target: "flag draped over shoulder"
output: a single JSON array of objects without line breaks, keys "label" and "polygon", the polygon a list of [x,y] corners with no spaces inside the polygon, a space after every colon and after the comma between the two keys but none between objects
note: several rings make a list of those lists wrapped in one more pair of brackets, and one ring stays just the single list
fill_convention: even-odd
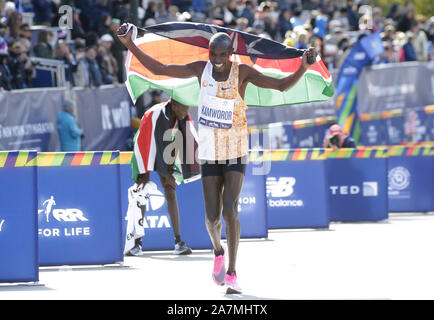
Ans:
[{"label": "flag draped over shoulder", "polygon": [[[231,60],[252,66],[264,74],[279,78],[286,76],[295,72],[301,64],[302,50],[291,48],[277,42],[246,33],[212,25],[193,23],[166,23],[145,28],[148,32],[142,37],[135,40],[135,44],[144,52],[164,64],[185,64],[199,60],[208,61],[208,41],[217,32],[227,32],[233,41],[234,53]],[[294,87],[285,92],[257,87],[250,83],[247,85],[244,101],[248,106],[269,107],[327,100],[334,95],[334,91],[331,76],[320,57],[317,56],[316,61],[303,76]],[[200,87],[196,77],[185,79],[154,75],[141,64],[138,59],[128,52],[126,61],[127,79],[126,84],[133,101],[150,88],[163,90],[179,102],[191,106],[197,106]]]},{"label": "flag draped over shoulder", "polygon": [[357,95],[358,79],[364,67],[370,64],[376,56],[381,55],[384,51],[379,34],[379,31],[363,38],[356,43],[343,63],[338,76],[336,87],[336,106],[338,123],[343,127],[344,131],[350,134],[357,144],[360,136],[360,123],[357,110]]},{"label": "flag draped over shoulder", "polygon": [[[137,182],[137,175],[152,171],[157,171],[162,177],[167,177],[169,173],[167,163],[172,162],[164,158],[170,156],[170,151],[176,150],[175,161],[175,177],[178,181],[187,183],[196,179],[200,178],[200,165],[195,157],[198,147],[198,139],[196,130],[189,114],[185,120],[177,120],[177,128],[182,135],[178,140],[166,136],[174,134],[170,124],[171,112],[171,105],[167,102],[163,102],[152,107],[151,109],[147,110],[142,118],[139,130],[136,133],[134,139],[134,150],[131,164],[133,180]],[[169,154],[164,153],[169,149]]]}]

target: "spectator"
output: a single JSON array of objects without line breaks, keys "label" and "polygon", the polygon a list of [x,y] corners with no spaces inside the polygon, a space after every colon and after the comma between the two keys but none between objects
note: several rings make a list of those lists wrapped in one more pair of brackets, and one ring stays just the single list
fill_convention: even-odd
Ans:
[{"label": "spectator", "polygon": [[[145,112],[153,106],[162,102],[163,102],[163,91],[159,90],[153,90],[151,93],[151,99],[150,103],[145,106],[145,111],[144,109],[143,113]],[[138,115],[141,119],[140,115],[143,116],[143,114],[138,114]]]},{"label": "spectator", "polygon": [[71,33],[71,38],[75,40],[76,39],[84,39],[85,35],[85,30],[84,32],[82,21],[81,23],[80,16],[81,10],[77,8],[73,8],[73,21]]},{"label": "spectator", "polygon": [[13,77],[10,71],[8,64],[9,57],[8,56],[8,48],[5,41],[3,39],[3,43],[0,39],[0,91],[7,90],[12,90],[12,79]]},{"label": "spectator", "polygon": [[98,44],[99,38],[98,34],[94,31],[90,31],[85,34],[85,46],[88,47],[93,46],[97,46]]},{"label": "spectator", "polygon": [[400,18],[398,22],[397,29],[397,30],[401,31],[405,33],[408,31],[410,31],[412,23],[415,21],[414,15],[414,11],[412,10],[406,10],[402,16]]},{"label": "spectator", "polygon": [[143,24],[149,19],[157,19],[158,15],[157,9],[157,5],[154,1],[150,1],[148,4],[148,6],[145,12],[145,15],[143,19]]},{"label": "spectator", "polygon": [[[167,11],[167,15],[163,16],[159,16],[158,21],[158,23],[173,22],[178,21],[179,10],[177,6],[171,5],[168,9]],[[146,15],[144,21],[146,21],[147,20]]]},{"label": "spectator", "polygon": [[110,34],[106,34],[101,37],[100,42],[98,49],[98,53],[97,60],[103,75],[103,83],[108,84],[117,83],[117,64],[115,59],[111,53],[110,49],[113,43],[113,39]]},{"label": "spectator", "polygon": [[415,51],[417,58],[417,60],[422,61],[427,61],[428,59],[428,40],[425,32],[419,28],[419,26],[418,22],[414,21],[413,21],[411,25],[411,31],[414,35],[413,40],[413,47]]},{"label": "spectator", "polygon": [[30,61],[25,53],[21,51],[21,45],[19,41],[15,41],[12,45],[9,55],[9,61],[8,63],[10,71],[13,77],[12,80],[12,89],[22,89],[28,87],[29,83],[25,83],[28,78],[27,72],[31,72],[31,62],[29,66]]},{"label": "spectator", "polygon": [[359,22],[359,16],[357,12],[357,11],[354,10],[354,0],[347,0],[347,6],[346,10],[347,14],[346,14],[348,21],[350,29],[350,30],[354,31],[358,30]]},{"label": "spectator", "polygon": [[292,25],[290,22],[291,13],[290,13],[289,9],[285,8],[280,12],[277,25],[277,31],[282,39],[285,39],[285,35],[288,30],[292,30]]},{"label": "spectator", "polygon": [[7,33],[7,26],[4,24],[0,22],[0,44],[3,51],[4,49],[7,53],[8,52]]},{"label": "spectator", "polygon": [[255,20],[256,4],[257,1],[255,0],[247,0],[242,8],[240,12],[239,17],[243,17],[248,19],[248,26],[252,27]]},{"label": "spectator", "polygon": [[112,19],[112,21],[110,25],[110,34],[114,40],[110,49],[112,54],[116,61],[118,68],[117,75],[117,79],[119,83],[123,83],[124,81],[124,60],[123,53],[125,49],[123,48],[125,48],[119,40],[117,36],[117,31],[120,26],[120,20],[118,19]]},{"label": "spectator", "polygon": [[229,2],[226,7],[225,5],[223,8],[223,21],[227,24],[228,24],[232,21],[237,19],[239,16],[238,17],[237,5],[235,0],[229,0]]},{"label": "spectator", "polygon": [[124,5],[129,3],[129,1],[127,0],[113,0],[112,3],[112,12],[111,16],[114,18],[116,18],[123,22],[127,20],[129,15],[129,11],[126,5]]},{"label": "spectator", "polygon": [[86,82],[88,78],[87,73],[87,68],[85,58],[85,46],[83,42],[79,40],[75,40],[75,59],[77,66],[76,72],[73,73],[73,79],[75,86],[81,87],[85,87],[86,86]]},{"label": "spectator", "polygon": [[403,48],[404,54],[404,61],[417,61],[417,56],[415,50],[413,46],[414,39],[414,35],[411,31],[407,31],[406,35],[407,41]]},{"label": "spectator", "polygon": [[323,147],[326,148],[331,148],[335,150],[342,148],[355,148],[356,146],[354,140],[350,137],[348,133],[344,133],[342,127],[337,124],[333,124],[329,129],[328,136],[327,134],[324,138]]},{"label": "spectator", "polygon": [[294,16],[290,18],[290,22],[294,30],[297,26],[303,26],[304,24],[304,23],[301,19],[301,15],[302,11],[300,9],[296,9],[294,13]]},{"label": "spectator", "polygon": [[241,17],[236,20],[236,30],[243,31],[241,32],[246,32],[246,30],[248,26],[248,19],[243,17]]},{"label": "spectator", "polygon": [[20,27],[22,23],[22,16],[20,12],[14,11],[9,16],[7,21],[7,25],[9,28],[9,37],[15,40],[16,39],[19,37],[20,29]]},{"label": "spectator", "polygon": [[53,58],[53,50],[50,44],[53,38],[53,34],[51,31],[47,30],[41,30],[38,35],[37,42],[33,50],[36,57],[51,59]]},{"label": "spectator", "polygon": [[106,21],[105,21],[108,16],[110,16],[110,9],[108,5],[108,1],[106,0],[96,0],[92,11],[93,13],[94,29],[92,29],[98,33],[101,22],[103,22],[103,24],[106,24]]},{"label": "spectator", "polygon": [[31,2],[33,6],[34,16],[34,20],[35,24],[39,25],[43,25],[50,26],[51,24],[51,5],[50,1],[44,0],[32,0]]},{"label": "spectator", "polygon": [[112,18],[109,14],[104,13],[102,14],[101,14],[97,28],[98,37],[99,36],[101,36],[109,32],[110,29],[110,25]]},{"label": "spectator", "polygon": [[315,28],[313,29],[313,33],[318,36],[324,39],[327,33],[327,29],[328,19],[327,14],[326,16],[322,10],[321,10],[315,19]]},{"label": "spectator", "polygon": [[74,58],[73,54],[72,54],[68,45],[64,40],[59,40],[56,44],[54,51],[54,59],[60,60],[60,61],[64,62],[65,66],[65,80],[70,83],[71,86],[75,86],[75,84],[74,80],[73,73],[77,71],[77,63]]},{"label": "spectator", "polygon": [[31,32],[29,24],[25,23],[23,24],[21,24],[19,30],[19,37],[22,38],[28,39],[30,42],[32,38],[32,32]]},{"label": "spectator", "polygon": [[97,54],[97,50],[96,47],[92,46],[91,47],[87,47],[85,55],[85,59],[87,75],[86,84],[87,87],[98,87],[102,85],[103,83],[103,75],[101,70],[96,59]]},{"label": "spectator", "polygon": [[25,75],[24,81],[26,85],[27,88],[32,87],[33,79],[35,78],[36,74],[33,64],[30,58],[31,54],[30,52],[31,50],[31,41],[26,38],[19,38],[18,41],[21,45],[21,51],[23,55],[25,55],[26,60],[24,65],[25,71],[24,75]]},{"label": "spectator", "polygon": [[81,139],[84,138],[83,134],[83,130],[80,129],[77,124],[74,113],[74,104],[68,100],[63,101],[63,110],[59,112],[57,119],[57,129],[60,141],[61,151],[81,151]]}]

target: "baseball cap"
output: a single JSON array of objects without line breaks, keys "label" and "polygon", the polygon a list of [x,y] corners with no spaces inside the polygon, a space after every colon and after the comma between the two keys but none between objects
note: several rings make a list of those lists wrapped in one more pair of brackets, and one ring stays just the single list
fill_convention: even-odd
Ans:
[{"label": "baseball cap", "polygon": [[344,133],[343,132],[342,128],[337,124],[332,125],[329,129],[329,133],[330,137],[340,134]]},{"label": "baseball cap", "polygon": [[112,42],[113,42],[113,37],[109,34],[104,34],[100,39],[101,41]]}]

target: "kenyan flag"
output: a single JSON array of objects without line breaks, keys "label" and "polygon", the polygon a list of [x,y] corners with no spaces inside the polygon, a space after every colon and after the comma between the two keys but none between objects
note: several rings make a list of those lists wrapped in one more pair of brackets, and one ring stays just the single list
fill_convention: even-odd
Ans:
[{"label": "kenyan flag", "polygon": [[[147,54],[165,64],[185,64],[199,60],[208,61],[208,40],[215,32],[226,31],[232,39],[235,52],[232,59],[241,63],[247,64],[270,76],[280,78],[295,72],[301,64],[302,50],[287,47],[274,41],[225,28],[209,25],[189,23],[169,23],[145,28],[151,32],[135,40],[136,45]],[[247,85],[244,101],[248,106],[269,107],[327,100],[333,96],[334,92],[331,76],[320,57],[318,55],[316,61],[293,88],[285,92],[257,87],[251,84]],[[126,84],[129,92],[134,102],[142,94],[151,88],[163,90],[177,101],[190,106],[197,106],[200,87],[196,77],[185,79],[154,75],[141,64],[129,51],[126,60],[127,79]]]}]

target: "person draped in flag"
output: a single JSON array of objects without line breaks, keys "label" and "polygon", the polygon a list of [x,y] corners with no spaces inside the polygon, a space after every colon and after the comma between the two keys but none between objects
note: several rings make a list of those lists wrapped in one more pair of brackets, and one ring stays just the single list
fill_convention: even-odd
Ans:
[{"label": "person draped in flag", "polygon": [[[191,250],[181,238],[179,211],[176,194],[176,180],[186,181],[200,178],[200,171],[199,164],[194,161],[194,154],[197,147],[197,134],[188,111],[189,107],[178,102],[173,99],[155,105],[146,111],[141,120],[140,126],[134,138],[134,151],[131,163],[133,178],[137,186],[135,191],[139,193],[149,189],[145,187],[150,181],[150,171],[157,171],[163,188],[175,238],[175,245],[174,254],[183,255],[192,254]],[[141,250],[141,238],[135,240],[135,247],[128,254],[137,255]],[[144,218],[146,207],[143,203],[140,207]],[[181,133],[181,138],[176,134]],[[177,159],[181,159],[177,164]]]},{"label": "person draped in flag", "polygon": [[[199,159],[201,163],[202,185],[206,215],[206,227],[214,248],[214,267],[212,273],[212,278],[217,285],[226,285],[228,294],[243,292],[237,282],[236,261],[240,237],[240,223],[238,217],[238,202],[244,179],[248,150],[248,137],[246,113],[247,107],[243,100],[248,82],[260,87],[285,91],[293,87],[308,69],[316,54],[314,49],[310,48],[304,52],[301,64],[297,71],[283,78],[275,78],[264,74],[250,66],[230,60],[233,52],[232,41],[228,34],[221,32],[214,34],[209,41],[209,61],[196,61],[183,65],[164,64],[146,54],[137,47],[132,40],[132,28],[127,24],[123,24],[118,31],[118,36],[120,40],[132,54],[149,70],[156,75],[162,75],[179,78],[197,77],[200,87],[198,110]],[[226,224],[227,251],[229,258],[227,269],[225,262],[226,251],[221,243],[222,213]]]}]

